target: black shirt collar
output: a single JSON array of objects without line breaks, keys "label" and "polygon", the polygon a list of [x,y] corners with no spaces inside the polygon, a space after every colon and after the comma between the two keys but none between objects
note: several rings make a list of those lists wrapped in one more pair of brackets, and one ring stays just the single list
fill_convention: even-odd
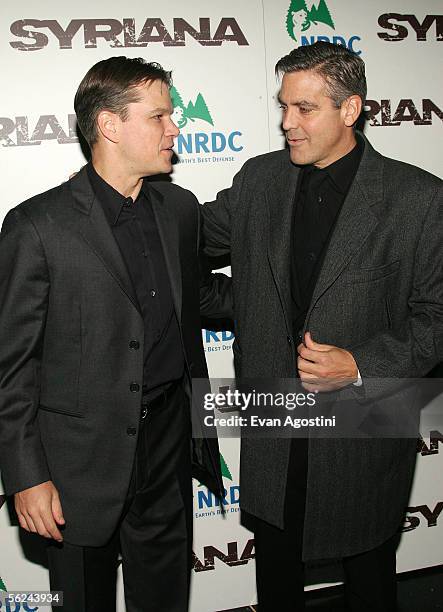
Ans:
[{"label": "black shirt collar", "polygon": [[311,165],[306,167],[306,174],[311,175],[312,172],[318,179],[328,176],[339,193],[347,194],[359,166],[364,148],[364,143],[363,139],[356,135],[356,145],[351,151],[331,164],[321,169],[319,169]]},{"label": "black shirt collar", "polygon": [[[87,171],[94,193],[102,205],[109,224],[112,226],[116,225],[120,216],[122,209],[130,206],[134,203],[131,197],[125,197],[116,190],[99,175],[94,168],[91,160],[87,165]],[[146,194],[145,180],[136,201],[140,199],[142,193]]]},{"label": "black shirt collar", "polygon": [[361,160],[362,155],[364,148],[364,141],[357,136],[356,141],[356,146],[347,154],[325,168],[325,170],[339,192],[346,194],[348,191],[354,178]]}]

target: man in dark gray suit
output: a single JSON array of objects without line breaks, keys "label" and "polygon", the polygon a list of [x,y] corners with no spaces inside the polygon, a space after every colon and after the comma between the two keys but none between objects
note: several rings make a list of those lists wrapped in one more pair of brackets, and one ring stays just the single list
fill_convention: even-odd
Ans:
[{"label": "man in dark gray suit", "polygon": [[[236,312],[235,364],[237,376],[252,378],[300,378],[303,384],[319,390],[363,394],[370,377],[424,377],[443,357],[443,246],[442,182],[419,168],[381,156],[355,127],[367,94],[363,60],[346,49],[325,42],[297,48],[279,61],[275,70],[283,77],[279,96],[288,148],[249,160],[235,177],[232,187],[219,193],[216,201],[203,206],[206,249],[211,257],[230,254]],[[241,458],[241,507],[251,520],[255,530],[258,599],[260,612],[303,609],[303,561],[343,558],[348,609],[358,612],[396,610],[395,565],[396,538],[407,504],[416,453],[415,440],[310,439],[243,439]]]},{"label": "man in dark gray suit", "polygon": [[91,148],[92,160],[73,179],[14,208],[5,218],[0,241],[0,463],[6,494],[13,495],[21,528],[52,540],[48,548],[51,589],[63,591],[65,612],[115,610],[117,556],[121,549],[127,610],[132,612],[185,611],[188,606],[192,536],[192,503],[191,472],[220,495],[222,487],[217,440],[198,439],[191,450],[189,403],[192,377],[208,377],[202,344],[199,306],[206,316],[226,316],[230,308],[227,277],[206,278],[199,287],[199,249],[200,209],[194,195],[168,182],[148,182],[144,177],[170,172],[173,141],[179,131],[171,119],[170,75],[157,64],[115,56],[92,66],[77,90],[75,105],[79,127]]}]

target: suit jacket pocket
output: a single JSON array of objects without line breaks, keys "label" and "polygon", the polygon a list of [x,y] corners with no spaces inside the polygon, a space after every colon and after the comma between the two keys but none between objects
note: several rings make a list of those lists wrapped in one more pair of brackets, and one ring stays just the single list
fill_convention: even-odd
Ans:
[{"label": "suit jacket pocket", "polygon": [[344,271],[340,279],[344,282],[352,284],[378,280],[392,275],[396,273],[400,266],[400,260],[397,260],[381,266],[370,268],[361,268]]},{"label": "suit jacket pocket", "polygon": [[71,411],[63,409],[46,406],[45,406],[41,404],[39,406],[39,410],[43,410],[43,411],[55,413],[68,416],[79,418],[84,418],[84,415],[80,413],[75,411]]}]

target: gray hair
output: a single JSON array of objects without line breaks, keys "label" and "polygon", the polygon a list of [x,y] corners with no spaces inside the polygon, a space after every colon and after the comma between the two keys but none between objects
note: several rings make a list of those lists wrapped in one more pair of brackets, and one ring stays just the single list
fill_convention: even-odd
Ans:
[{"label": "gray hair", "polygon": [[306,70],[312,70],[316,72],[325,80],[328,94],[337,108],[351,95],[358,95],[364,104],[366,99],[367,89],[365,73],[365,64],[360,57],[343,46],[337,45],[327,42],[320,41],[310,45],[300,46],[278,61],[275,68],[275,72],[278,77],[288,73]]}]

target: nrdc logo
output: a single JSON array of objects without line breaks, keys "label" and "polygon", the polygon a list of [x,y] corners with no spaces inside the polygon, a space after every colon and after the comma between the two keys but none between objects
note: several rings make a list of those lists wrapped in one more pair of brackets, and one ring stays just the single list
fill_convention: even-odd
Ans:
[{"label": "nrdc logo", "polygon": [[319,2],[302,0],[292,0],[287,12],[286,23],[286,28],[289,35],[295,42],[302,46],[309,45],[319,41],[331,42],[331,43],[344,46],[355,53],[360,55],[361,51],[353,46],[362,39],[358,36],[354,35],[348,38],[340,35],[323,34],[306,36],[308,35],[303,34],[313,27],[317,28],[320,23],[335,31],[335,24],[328,6],[324,0],[320,0]]},{"label": "nrdc logo", "polygon": [[207,330],[203,330],[202,334],[203,338],[204,348],[205,352],[219,352],[233,349],[232,348],[232,343],[234,339],[234,334],[230,331],[226,331],[226,330],[218,332]]},{"label": "nrdc logo", "polygon": [[208,126],[214,127],[214,121],[205,99],[200,91],[196,96],[194,103],[191,99],[187,104],[184,103],[182,95],[176,87],[172,87],[170,92],[174,110],[172,118],[177,125],[182,131],[176,139],[176,148],[178,155],[183,156],[178,163],[202,163],[226,161],[234,161],[234,154],[243,150],[242,138],[243,134],[238,130],[234,130],[229,133],[207,129]]}]

